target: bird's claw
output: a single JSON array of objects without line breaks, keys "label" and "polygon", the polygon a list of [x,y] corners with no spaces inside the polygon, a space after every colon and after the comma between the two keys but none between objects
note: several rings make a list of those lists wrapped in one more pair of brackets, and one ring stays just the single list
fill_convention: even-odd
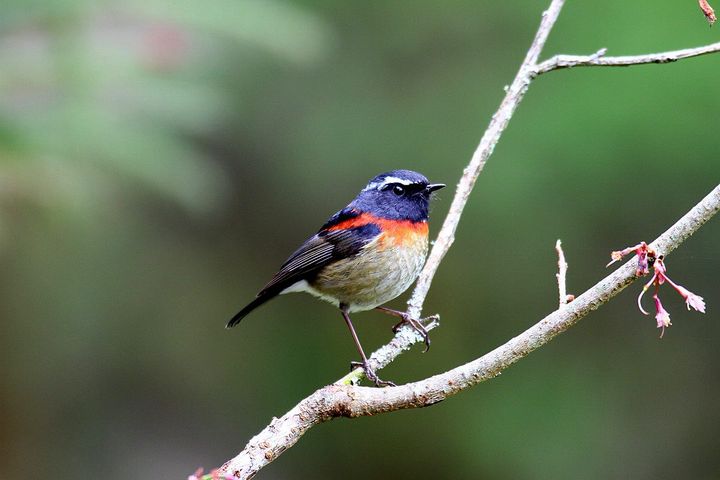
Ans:
[{"label": "bird's claw", "polygon": [[385,387],[389,386],[393,387],[398,385],[392,382],[380,379],[373,369],[368,364],[363,362],[351,361],[350,363],[351,371],[357,368],[361,368],[364,370],[366,378],[372,382],[378,387]]},{"label": "bird's claw", "polygon": [[422,325],[421,321],[435,318],[435,316],[428,317],[420,320],[415,319],[406,313],[401,312],[401,316],[402,320],[391,328],[394,333],[397,333],[402,326],[407,324],[421,336],[425,344],[425,348],[423,351],[423,353],[427,352],[430,348],[431,342],[427,329]]}]

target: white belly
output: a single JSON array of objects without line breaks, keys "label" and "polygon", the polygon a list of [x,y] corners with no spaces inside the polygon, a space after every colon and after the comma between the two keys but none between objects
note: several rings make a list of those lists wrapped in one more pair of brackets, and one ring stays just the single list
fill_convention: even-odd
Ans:
[{"label": "white belly", "polygon": [[402,246],[385,241],[381,238],[366,246],[361,253],[353,257],[339,261],[326,267],[310,282],[303,280],[285,289],[282,293],[303,291],[312,294],[337,306],[342,303],[348,305],[350,312],[368,310],[384,304],[402,294],[417,278],[425,262],[428,247],[427,237],[423,235],[411,242],[405,242]]}]

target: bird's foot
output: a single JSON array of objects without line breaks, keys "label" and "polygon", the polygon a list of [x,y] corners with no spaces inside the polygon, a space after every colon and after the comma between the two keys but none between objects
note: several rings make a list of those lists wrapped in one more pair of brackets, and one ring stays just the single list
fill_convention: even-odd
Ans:
[{"label": "bird's foot", "polygon": [[366,378],[372,382],[378,387],[385,387],[389,386],[393,387],[398,385],[392,382],[380,379],[373,369],[366,362],[362,362],[352,361],[350,364],[351,370],[358,368],[363,368]]},{"label": "bird's foot", "polygon": [[404,325],[408,325],[418,333],[422,338],[425,344],[425,348],[422,353],[428,352],[431,342],[428,331],[421,322],[425,322],[437,320],[440,316],[434,315],[418,320],[403,312],[397,312],[399,316],[402,320],[391,328],[395,334]]}]

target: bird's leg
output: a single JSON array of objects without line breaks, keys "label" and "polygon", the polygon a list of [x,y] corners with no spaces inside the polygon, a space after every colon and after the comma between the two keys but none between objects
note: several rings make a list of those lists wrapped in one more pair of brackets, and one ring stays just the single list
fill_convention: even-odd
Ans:
[{"label": "bird's leg", "polygon": [[406,313],[391,309],[386,307],[378,306],[376,309],[395,317],[401,318],[401,321],[392,327],[392,329],[395,334],[402,325],[407,324],[417,332],[422,337],[425,344],[425,348],[422,353],[428,352],[431,343],[428,332],[420,322],[420,321],[412,317]]},{"label": "bird's leg", "polygon": [[368,360],[360,343],[348,313],[348,306],[344,304],[340,304],[340,309],[343,317],[350,331],[358,351],[363,362],[351,362],[351,370],[361,365],[364,370],[366,377],[378,387],[391,386],[396,386],[393,382],[381,380],[375,372],[370,366]]}]

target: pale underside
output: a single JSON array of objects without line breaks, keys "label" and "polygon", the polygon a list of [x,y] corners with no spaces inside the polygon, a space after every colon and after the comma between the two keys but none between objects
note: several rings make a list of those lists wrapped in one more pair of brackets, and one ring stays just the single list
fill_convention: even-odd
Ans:
[{"label": "pale underside", "polygon": [[417,278],[425,262],[428,246],[426,235],[418,235],[410,241],[406,241],[401,245],[386,238],[383,234],[363,248],[359,254],[324,267],[312,281],[300,280],[284,290],[280,293],[305,292],[338,306],[342,303],[348,305],[349,312],[369,310],[386,303],[402,294]]}]

